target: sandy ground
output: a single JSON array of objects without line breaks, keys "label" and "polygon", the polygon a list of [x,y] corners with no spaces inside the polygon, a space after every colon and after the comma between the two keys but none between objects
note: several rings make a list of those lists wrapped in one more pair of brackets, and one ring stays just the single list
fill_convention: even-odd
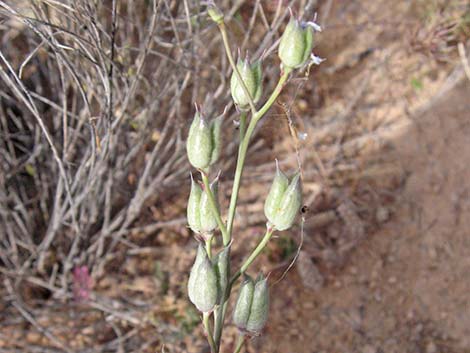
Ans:
[{"label": "sandy ground", "polygon": [[[397,206],[390,221],[354,251],[350,259],[340,271],[328,275],[325,287],[315,292],[304,288],[297,274],[292,274],[273,289],[272,317],[266,335],[253,341],[251,352],[314,353],[354,352],[367,353],[391,352],[404,353],[470,352],[470,277],[468,273],[470,266],[470,196],[470,148],[469,102],[470,85],[467,81],[435,104],[423,114],[414,118],[407,133],[393,142],[393,156],[399,161],[407,176],[404,187],[398,196]],[[306,235],[314,237],[315,233]]]}]

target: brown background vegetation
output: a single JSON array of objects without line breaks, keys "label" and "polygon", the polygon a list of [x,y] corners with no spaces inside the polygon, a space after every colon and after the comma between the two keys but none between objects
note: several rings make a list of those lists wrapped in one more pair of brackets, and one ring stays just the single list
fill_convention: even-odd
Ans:
[{"label": "brown background vegetation", "polygon": [[[257,59],[265,52],[264,79],[267,93],[280,75],[275,43],[288,19],[288,6],[305,19],[312,19],[316,11],[324,31],[317,36],[315,53],[328,59],[320,66],[295,75],[260,127],[247,159],[233,246],[234,261],[238,265],[261,236],[264,225],[262,204],[274,170],[274,157],[285,170],[294,170],[301,159],[307,212],[299,220],[299,226],[276,237],[253,267],[271,274],[271,316],[263,335],[249,340],[248,352],[470,353],[470,279],[468,275],[470,244],[470,189],[469,54],[470,5],[464,0],[362,1],[220,1],[227,16],[234,53],[237,46]],[[185,158],[184,141],[195,101],[202,104],[207,115],[218,115],[228,103],[229,113],[226,118],[221,197],[223,205],[228,202],[236,150],[235,109],[231,104],[226,81],[231,74],[216,28],[208,21],[204,6],[197,1],[0,1],[1,27],[0,138],[0,352],[159,352],[199,352],[207,350],[198,315],[186,298],[186,282],[196,246],[184,219],[190,167]],[[232,352],[236,329],[228,325],[224,351]],[[293,139],[288,128],[289,120],[306,139]],[[289,267],[299,250],[294,267]]]}]

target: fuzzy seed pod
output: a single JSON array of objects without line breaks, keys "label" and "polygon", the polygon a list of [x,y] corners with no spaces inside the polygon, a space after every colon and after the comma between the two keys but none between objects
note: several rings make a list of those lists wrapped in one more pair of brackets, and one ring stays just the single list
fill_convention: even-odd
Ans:
[{"label": "fuzzy seed pod", "polygon": [[192,166],[199,169],[205,169],[210,166],[212,156],[213,148],[212,134],[210,125],[202,116],[199,112],[196,112],[188,134],[187,143],[187,152],[188,158]]},{"label": "fuzzy seed pod", "polygon": [[193,232],[197,233],[201,233],[200,209],[201,197],[203,192],[201,187],[194,180],[191,173],[191,189],[190,194],[187,205],[187,219],[189,226]]},{"label": "fuzzy seed pod", "polygon": [[223,119],[223,113],[222,115],[214,119],[211,124],[212,151],[210,161],[210,165],[214,164],[218,159],[220,155],[222,142],[222,135],[221,131]]},{"label": "fuzzy seed pod", "polygon": [[252,333],[258,334],[262,330],[266,323],[268,317],[269,305],[269,291],[267,283],[267,279],[261,274],[257,279],[254,289],[253,298],[249,317],[246,326],[246,330]]},{"label": "fuzzy seed pod", "polygon": [[214,4],[210,4],[208,7],[208,14],[213,21],[218,24],[222,23],[224,20],[224,16],[220,9]]},{"label": "fuzzy seed pod", "polygon": [[[262,80],[261,61],[251,64],[248,59],[244,60],[239,60],[237,64],[237,68],[254,103],[258,102],[262,93]],[[234,101],[240,109],[244,109],[248,108],[250,100],[237,77],[236,73],[233,71],[231,78],[231,93]]]},{"label": "fuzzy seed pod", "polygon": [[196,257],[193,265],[191,269],[189,278],[188,283],[188,294],[190,298],[190,299],[193,303],[193,297],[192,297],[195,292],[194,289],[194,284],[196,280],[197,274],[196,276],[197,271],[196,271],[199,267],[202,262],[203,262],[205,255],[206,257],[206,252],[203,245],[200,242],[197,249]]},{"label": "fuzzy seed pod", "polygon": [[309,24],[302,23],[292,17],[282,36],[279,47],[279,56],[283,65],[289,68],[298,68],[304,65],[307,61],[313,48],[313,33],[314,29]]},{"label": "fuzzy seed pod", "polygon": [[265,202],[264,207],[264,211],[267,218],[269,222],[274,223],[275,217],[278,211],[278,206],[280,205],[282,197],[284,193],[288,186],[288,179],[285,175],[280,169],[276,159],[276,174]]},{"label": "fuzzy seed pod", "polygon": [[218,288],[219,296],[217,304],[222,304],[223,299],[222,297],[224,294],[229,282],[230,268],[229,254],[230,255],[229,247],[225,247],[220,253],[218,253],[214,260],[214,264],[216,272],[218,283]]},{"label": "fuzzy seed pod", "polygon": [[[210,205],[209,196],[205,189],[202,193],[199,206],[200,210],[200,222],[201,226],[200,231],[201,233],[208,234],[214,231],[217,227],[217,223],[216,218],[213,214],[212,209]],[[215,199],[218,207],[218,178],[210,184],[210,189]]]},{"label": "fuzzy seed pod", "polygon": [[191,301],[200,312],[211,312],[215,307],[218,297],[218,289],[216,272],[204,248],[200,244],[195,262],[191,271],[188,283],[188,295]]},{"label": "fuzzy seed pod", "polygon": [[[213,215],[208,193],[202,190],[201,186],[195,181],[191,174],[191,189],[187,207],[187,218],[188,224],[192,231],[199,234],[206,235],[211,234],[217,227],[216,217]],[[210,185],[210,189],[214,196],[218,207],[218,179],[215,179]]]},{"label": "fuzzy seed pod", "polygon": [[274,222],[273,223],[276,229],[281,231],[290,228],[294,222],[297,215],[300,209],[302,202],[302,193],[300,175],[298,172],[293,178],[288,187],[283,195],[280,205],[279,211]]},{"label": "fuzzy seed pod", "polygon": [[241,330],[245,330],[247,326],[248,321],[252,304],[254,291],[254,284],[252,279],[248,276],[246,276],[243,283],[241,285],[239,295],[235,307],[233,314],[233,320],[236,326]]},{"label": "fuzzy seed pod", "polygon": [[291,227],[300,209],[302,201],[302,192],[300,174],[298,173],[294,176],[289,185],[287,187],[288,179],[282,173],[277,165],[276,175],[265,203],[264,211],[269,222],[273,225],[275,229],[282,231]]}]

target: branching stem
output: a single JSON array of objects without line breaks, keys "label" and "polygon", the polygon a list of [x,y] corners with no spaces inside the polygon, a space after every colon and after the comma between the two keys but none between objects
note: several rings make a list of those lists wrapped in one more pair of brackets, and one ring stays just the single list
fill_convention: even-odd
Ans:
[{"label": "branching stem", "polygon": [[231,233],[232,233],[234,219],[240,185],[241,178],[248,148],[251,137],[259,120],[264,116],[277,99],[283,88],[290,72],[290,70],[284,70],[274,90],[269,98],[259,111],[254,114],[241,141],[238,154],[237,163],[234,179],[228,214],[227,229],[229,236],[228,242],[230,242]]},{"label": "branching stem", "polygon": [[245,272],[251,264],[258,256],[266,246],[269,241],[274,233],[274,229],[270,227],[268,227],[265,234],[263,238],[257,246],[250,255],[244,262],[240,269],[234,275],[231,280],[231,286],[237,280],[239,276]]},{"label": "branching stem", "polygon": [[[247,127],[247,119],[246,112],[242,112],[240,116],[240,142],[234,179],[228,213],[228,217],[226,227],[222,220],[209,185],[209,181],[205,173],[201,172],[203,182],[205,187],[208,192],[210,202],[222,233],[224,246],[229,246],[232,238],[233,225],[243,170],[250,140],[260,119],[265,115],[272,106],[280,94],[289,76],[291,69],[284,68],[277,84],[270,96],[263,106],[257,111],[252,98],[237,68],[231,52],[226,29],[224,22],[222,20],[218,25],[229,62],[246,95],[250,98],[249,100],[252,117]],[[223,296],[224,300],[219,306],[214,313],[214,337],[216,353],[220,350],[223,327],[228,301],[233,283],[248,267],[262,251],[273,234],[273,229],[268,229],[263,239],[257,247],[245,262],[241,269],[235,274],[230,284],[227,288]],[[236,351],[239,352],[244,341],[242,336]]]}]

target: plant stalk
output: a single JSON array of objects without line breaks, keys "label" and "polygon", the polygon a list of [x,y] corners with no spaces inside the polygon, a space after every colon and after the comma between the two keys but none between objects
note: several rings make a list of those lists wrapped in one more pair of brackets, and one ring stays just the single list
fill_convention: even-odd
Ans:
[{"label": "plant stalk", "polygon": [[[241,178],[243,170],[250,139],[258,122],[267,112],[274,103],[280,94],[292,69],[285,69],[282,73],[276,86],[269,98],[259,111],[254,114],[245,133],[244,130],[246,122],[246,116],[241,115],[240,120],[240,135],[241,139],[238,153],[237,162],[229,208],[227,224],[227,237],[223,237],[224,247],[230,244],[233,227],[233,224],[240,186]],[[227,302],[231,292],[231,285],[228,287],[224,296],[224,303],[217,308],[217,312],[214,329],[214,335],[217,348],[217,353],[220,348],[220,344],[223,328],[223,324],[227,307]],[[253,261],[262,249],[262,247],[255,256],[251,259],[250,263]],[[240,271],[233,277],[238,278],[241,272]],[[273,232],[265,242],[267,243]],[[259,244],[255,251],[259,248]]]},{"label": "plant stalk", "polygon": [[205,242],[205,246],[207,254],[209,259],[212,259],[212,244],[213,234],[210,234]]},{"label": "plant stalk", "polygon": [[270,227],[268,227],[264,236],[260,242],[247,259],[246,259],[241,267],[235,274],[231,280],[231,286],[237,280],[239,276],[245,272],[251,264],[259,255],[266,246],[267,244],[271,238],[274,232],[274,228]]},{"label": "plant stalk", "polygon": [[245,341],[244,338],[244,334],[240,333],[238,337],[236,348],[234,352],[235,353],[239,353],[241,350]]},{"label": "plant stalk", "polygon": [[211,353],[216,353],[217,351],[216,345],[215,344],[214,339],[211,332],[210,327],[209,319],[210,313],[203,313],[203,324],[205,332],[206,333],[209,345],[210,345]]},{"label": "plant stalk", "polygon": [[259,111],[254,114],[242,139],[240,145],[237,160],[237,164],[234,179],[228,214],[227,229],[229,236],[228,242],[230,242],[238,196],[246,155],[251,137],[259,120],[264,116],[280,94],[290,73],[290,69],[283,70],[283,72],[274,90],[269,98]]},{"label": "plant stalk", "polygon": [[[220,217],[220,213],[217,209],[214,197],[210,191],[209,182],[206,175],[202,172],[202,179],[205,186],[209,191],[209,198],[216,216],[217,222],[222,233],[224,246],[229,246],[232,236],[233,225],[243,170],[249,143],[258,122],[264,116],[274,103],[280,94],[289,76],[291,69],[287,68],[284,69],[275,88],[264,105],[257,111],[252,98],[237,68],[232,55],[224,22],[223,21],[217,25],[221,33],[224,46],[230,64],[245,93],[249,98],[250,107],[252,114],[252,118],[246,129],[246,113],[242,112],[240,119],[240,144],[238,152],[237,161],[228,214],[227,226],[225,227]],[[214,333],[216,352],[219,353],[224,320],[233,282],[241,274],[241,270],[245,271],[248,266],[254,261],[271,237],[273,232],[268,230],[263,239],[231,281],[224,294],[224,299],[223,304],[219,305],[214,314]],[[241,343],[236,352],[240,350],[244,342],[241,338]]]}]

